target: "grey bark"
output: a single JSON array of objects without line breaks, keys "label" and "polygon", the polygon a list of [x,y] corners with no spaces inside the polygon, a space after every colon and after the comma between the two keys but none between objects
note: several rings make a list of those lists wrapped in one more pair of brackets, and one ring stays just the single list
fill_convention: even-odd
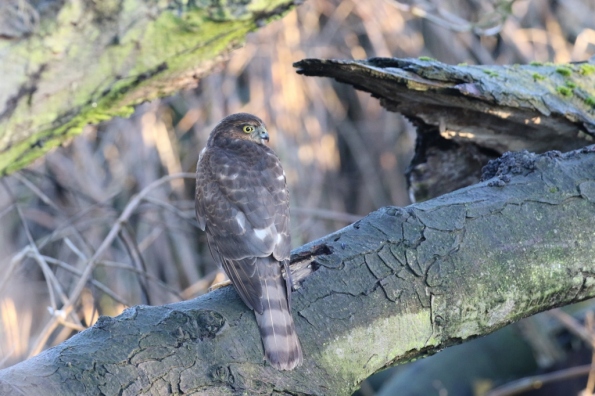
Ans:
[{"label": "grey bark", "polygon": [[546,64],[492,66],[448,65],[434,60],[424,59],[373,58],[368,60],[356,61],[306,59],[294,64],[298,73],[306,75],[331,77],[367,92],[378,98],[387,110],[401,113],[408,117],[417,119],[425,125],[441,126],[442,134],[456,141],[468,140],[499,153],[523,150],[542,152],[556,147],[560,150],[567,151],[589,144],[595,136],[595,59],[589,62],[562,65]]},{"label": "grey bark", "polygon": [[486,168],[485,181],[429,201],[404,208],[384,207],[354,224],[293,251],[292,261],[299,288],[292,295],[294,319],[304,349],[305,365],[292,372],[279,372],[263,363],[262,348],[253,314],[247,309],[230,286],[189,301],[158,307],[134,306],[115,318],[102,317],[93,327],[27,361],[0,371],[0,394],[59,395],[101,394],[112,395],[162,394],[223,395],[239,394],[350,395],[362,380],[380,370],[493,331],[515,321],[547,309],[595,297],[595,145],[563,155],[557,152],[536,155],[525,152],[506,155]]},{"label": "grey bark", "polygon": [[429,59],[374,58],[358,61],[308,59],[295,63],[298,73],[310,76],[330,77],[372,94],[387,110],[401,113],[415,125],[418,133],[415,156],[408,172],[409,183],[418,201],[432,198],[477,182],[486,163],[507,151],[529,150],[535,152],[554,150],[567,151],[591,144],[595,136],[595,58],[587,62],[560,65],[544,64],[496,66],[449,65]]}]

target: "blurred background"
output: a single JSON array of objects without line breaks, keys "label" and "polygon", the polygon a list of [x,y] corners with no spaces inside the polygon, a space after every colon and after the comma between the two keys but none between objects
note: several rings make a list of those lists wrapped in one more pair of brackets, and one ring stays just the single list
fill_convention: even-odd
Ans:
[{"label": "blurred background", "polygon": [[[83,134],[19,172],[0,180],[0,368],[5,368],[58,343],[95,322],[99,315],[117,315],[128,306],[140,304],[158,305],[188,299],[206,292],[213,281],[220,278],[207,248],[205,235],[198,230],[194,217],[194,181],[191,176],[167,178],[156,184],[159,178],[195,170],[198,155],[214,125],[225,116],[238,111],[257,114],[269,126],[272,147],[283,161],[291,194],[293,247],[340,229],[381,206],[391,205],[404,206],[410,203],[404,177],[415,142],[415,130],[402,116],[383,110],[377,100],[346,85],[325,79],[297,76],[291,63],[306,58],[431,57],[450,64],[522,64],[534,61],[559,63],[585,60],[595,54],[595,0],[533,0],[499,1],[478,0],[397,2],[386,0],[309,0],[283,18],[250,35],[244,47],[237,50],[196,87],[169,98],[139,106],[132,117],[86,127]],[[543,358],[530,341],[543,329],[557,328],[546,318],[542,324],[504,328],[504,340],[481,345],[474,342],[447,349],[458,351],[448,360],[447,352],[379,374],[362,384],[361,395],[392,394],[480,395],[506,380],[567,364],[569,352],[583,350],[560,329],[552,354]],[[498,359],[514,373],[461,376],[465,360],[477,368],[488,361],[487,373],[495,372]],[[416,391],[393,387],[396,382],[422,374],[429,376],[417,381],[430,387]],[[430,360],[439,367],[456,367],[458,374],[447,374],[455,386],[437,378],[447,371],[415,365]],[[92,279],[76,294],[77,284],[93,255],[99,255],[90,274]],[[496,357],[502,350],[518,351],[522,356]],[[73,309],[58,311],[66,302]],[[144,199],[134,198],[142,191]]]}]

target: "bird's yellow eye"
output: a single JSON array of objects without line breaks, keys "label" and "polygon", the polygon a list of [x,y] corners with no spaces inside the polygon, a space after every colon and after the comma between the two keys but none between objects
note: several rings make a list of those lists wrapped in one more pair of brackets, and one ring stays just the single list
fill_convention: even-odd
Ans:
[{"label": "bird's yellow eye", "polygon": [[253,132],[255,128],[253,126],[249,125],[245,125],[243,128],[243,132],[247,133],[251,133]]}]

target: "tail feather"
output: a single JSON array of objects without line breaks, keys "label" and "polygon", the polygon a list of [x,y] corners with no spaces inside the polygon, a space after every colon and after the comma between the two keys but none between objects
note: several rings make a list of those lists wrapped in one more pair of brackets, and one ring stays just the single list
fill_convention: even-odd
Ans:
[{"label": "tail feather", "polygon": [[272,366],[280,370],[292,370],[303,362],[303,356],[300,343],[296,333],[294,323],[288,305],[288,294],[287,285],[281,274],[281,264],[271,257],[256,259],[262,288],[262,303],[263,309],[262,314],[254,311],[260,332],[265,352],[265,358],[270,362]]}]

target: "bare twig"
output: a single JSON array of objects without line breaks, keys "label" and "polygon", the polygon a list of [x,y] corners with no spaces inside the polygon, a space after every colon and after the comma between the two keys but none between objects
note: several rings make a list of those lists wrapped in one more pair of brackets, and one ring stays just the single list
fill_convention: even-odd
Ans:
[{"label": "bare twig", "polygon": [[546,374],[523,378],[494,389],[488,392],[485,396],[509,396],[518,395],[530,390],[542,388],[543,385],[554,382],[583,376],[588,374],[591,369],[591,364],[570,368]]},{"label": "bare twig", "polygon": [[[63,304],[67,302],[68,298],[58,280],[51,269],[48,264],[40,253],[34,241],[20,209],[19,205],[15,205],[17,212],[18,213],[24,228],[25,232],[30,243],[31,248],[28,255],[36,261],[42,270],[48,286],[48,290],[52,307],[51,306],[52,311],[55,311],[57,306],[56,300],[54,294],[54,288],[60,298],[60,299]],[[76,315],[72,315],[72,319],[76,322],[76,325],[81,326],[81,323]]]},{"label": "bare twig", "polygon": [[414,16],[425,19],[437,25],[455,32],[472,32],[479,35],[489,36],[494,35],[499,33],[506,19],[515,0],[503,0],[496,3],[494,10],[484,15],[479,21],[475,22],[468,21],[453,14],[442,8],[436,8],[432,10],[427,10],[415,5],[405,4],[395,0],[393,3],[399,10],[409,13]]},{"label": "bare twig", "polygon": [[133,266],[139,270],[138,280],[141,291],[143,304],[150,305],[150,297],[148,292],[148,288],[146,274],[147,272],[145,263],[137,243],[128,224],[129,223],[124,223],[120,231],[120,237],[127,251],[133,265]]},{"label": "bare twig", "polygon": [[53,310],[56,308],[56,300],[54,294],[54,288],[57,292],[64,303],[67,299],[67,298],[61,287],[60,283],[55,277],[48,265],[42,257],[36,245],[20,207],[16,202],[9,186],[3,180],[2,183],[6,191],[14,203],[15,208],[26,235],[29,242],[30,249],[28,253],[40,266],[44,275],[44,277],[48,286],[48,291]]},{"label": "bare twig", "polygon": [[12,204],[8,206],[1,211],[0,212],[0,219],[6,215],[8,213],[14,208],[14,205]]},{"label": "bare twig", "polygon": [[144,201],[154,204],[167,210],[186,221],[190,224],[197,228],[198,228],[198,224],[195,220],[194,212],[186,213],[175,207],[175,206],[154,197],[145,197]]},{"label": "bare twig", "polygon": [[593,349],[595,349],[595,336],[587,329],[583,326],[574,318],[572,316],[557,308],[548,311],[548,314],[554,317],[559,321],[571,332],[580,338],[584,341]]},{"label": "bare twig", "polygon": [[16,254],[12,258],[5,271],[5,275],[0,284],[0,293],[2,293],[4,287],[8,282],[14,270],[19,263],[27,256],[31,249],[31,245],[27,245]]},{"label": "bare twig", "polygon": [[[92,285],[96,287],[114,300],[121,304],[125,306],[132,306],[124,298],[119,296],[118,294],[102,283],[92,278],[90,281]],[[46,256],[42,256],[48,263],[56,265],[63,269],[76,275],[81,276],[83,272],[66,263],[60,260],[50,257]]]},{"label": "bare twig", "polygon": [[56,204],[44,193],[35,185],[19,172],[13,173],[13,177],[17,179],[22,183],[36,195],[45,203],[57,211],[61,211]]},{"label": "bare twig", "polygon": [[80,325],[75,324],[66,320],[66,313],[60,310],[56,310],[51,307],[48,307],[49,314],[53,316],[51,317],[55,317],[59,324],[60,324],[66,328],[71,329],[77,331],[82,331],[86,329],[82,324]]},{"label": "bare twig", "polygon": [[156,277],[147,272],[144,272],[128,264],[115,262],[106,260],[104,261],[98,261],[95,265],[108,267],[121,269],[137,273],[137,274],[145,276],[149,281],[151,281],[178,298],[179,299],[184,299],[178,290],[175,289],[162,281]]},{"label": "bare twig", "polygon": [[144,252],[163,232],[163,228],[161,227],[154,227],[151,231],[138,245],[138,247],[140,252]]},{"label": "bare twig", "polygon": [[66,237],[65,236],[64,241],[67,247],[69,247],[72,252],[81,259],[81,260],[86,261],[87,259],[86,255],[69,239],[71,238]]},{"label": "bare twig", "polygon": [[[585,390],[583,392],[582,396],[593,396],[593,392],[595,388],[595,348],[592,352],[591,370],[590,370]],[[593,311],[587,311],[585,320],[588,331],[593,334],[595,327],[595,316]]]},{"label": "bare twig", "polygon": [[[520,394],[528,390],[541,388],[544,384],[557,381],[581,376],[589,374],[589,379],[586,391],[593,392],[589,384],[593,385],[591,378],[594,368],[593,364],[583,366],[575,367],[547,374],[523,378],[490,391],[486,396],[510,396]],[[571,332],[583,340],[595,351],[595,339],[595,334],[570,315],[557,308],[547,312],[555,318]],[[593,313],[589,312],[587,316],[587,323],[592,326],[593,318]],[[585,393],[586,396],[592,393]],[[595,362],[595,352],[593,358]]]},{"label": "bare twig", "polygon": [[[90,278],[98,258],[102,255],[117,237],[123,225],[132,214],[145,197],[148,194],[154,189],[174,179],[181,178],[195,178],[194,173],[178,173],[180,174],[169,175],[161,178],[153,182],[147,186],[130,200],[130,201],[111,229],[108,234],[94,254],[87,262],[81,277],[73,290],[68,300],[61,310],[68,314],[72,311],[86,284]],[[33,356],[39,353],[42,349],[50,335],[56,328],[59,325],[57,317],[53,317],[46,325],[40,334],[29,356]]]}]

